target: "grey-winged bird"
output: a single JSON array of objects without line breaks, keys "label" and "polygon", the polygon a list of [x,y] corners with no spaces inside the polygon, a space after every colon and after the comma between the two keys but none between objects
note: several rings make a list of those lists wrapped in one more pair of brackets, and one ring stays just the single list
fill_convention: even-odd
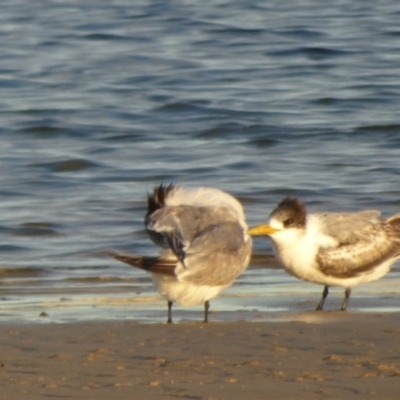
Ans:
[{"label": "grey-winged bird", "polygon": [[295,198],[285,198],[270,214],[269,223],[257,226],[248,231],[252,236],[267,235],[271,238],[276,255],[286,271],[298,278],[324,286],[323,294],[316,310],[322,310],[330,286],[339,286],[345,288],[345,296],[341,310],[346,309],[351,292],[351,288],[361,284],[379,279],[389,271],[391,266],[400,256],[400,214],[395,215],[388,219],[382,219],[378,210],[367,210],[351,213],[342,212],[336,213],[327,212],[307,214],[304,204]]},{"label": "grey-winged bird", "polygon": [[168,323],[172,323],[172,303],[177,303],[184,306],[189,306],[204,303],[204,322],[208,322],[209,301],[216,296],[225,288],[231,285],[249,264],[252,246],[252,240],[248,233],[242,206],[234,197],[218,189],[202,187],[195,189],[172,185],[158,185],[148,197],[148,205],[145,217],[145,227],[152,241],[164,249],[160,256],[152,257],[138,256],[113,252],[108,254],[116,259],[150,273],[158,291],[168,301]]}]

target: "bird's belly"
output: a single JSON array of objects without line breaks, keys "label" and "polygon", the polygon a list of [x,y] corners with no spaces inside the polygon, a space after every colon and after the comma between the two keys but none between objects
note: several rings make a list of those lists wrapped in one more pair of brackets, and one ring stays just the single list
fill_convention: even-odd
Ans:
[{"label": "bird's belly", "polygon": [[176,278],[168,276],[162,276],[157,274],[153,274],[153,281],[157,290],[158,290],[161,295],[170,301],[175,302],[183,306],[191,306],[204,303],[204,302],[217,296],[226,286],[217,286],[195,285],[191,283],[183,282],[178,281]]}]

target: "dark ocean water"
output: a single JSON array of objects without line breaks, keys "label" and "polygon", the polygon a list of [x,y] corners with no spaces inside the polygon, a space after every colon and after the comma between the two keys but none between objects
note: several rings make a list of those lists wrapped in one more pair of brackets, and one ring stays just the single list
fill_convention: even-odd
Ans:
[{"label": "dark ocean water", "polygon": [[[149,276],[101,255],[102,250],[112,248],[150,256],[157,251],[142,229],[146,195],[155,184],[174,182],[192,186],[217,186],[235,195],[243,202],[250,226],[265,220],[274,206],[286,195],[298,196],[307,204],[310,211],[379,208],[385,216],[400,212],[400,6],[395,0],[342,2],[293,1],[162,1],[95,0],[79,1],[16,0],[3,2],[0,17],[0,169],[0,271],[1,321],[58,321],[128,318],[151,322],[165,320],[165,303],[152,288]],[[260,320],[315,308],[322,288],[287,276],[283,271],[268,266],[248,269],[233,286],[212,302],[213,319]],[[383,280],[355,288],[349,308],[356,311],[398,311],[400,279],[398,264]],[[176,308],[176,319],[201,319],[201,308]],[[326,308],[338,308],[342,298],[342,290],[333,291]],[[254,252],[271,251],[267,240],[256,240]]]}]

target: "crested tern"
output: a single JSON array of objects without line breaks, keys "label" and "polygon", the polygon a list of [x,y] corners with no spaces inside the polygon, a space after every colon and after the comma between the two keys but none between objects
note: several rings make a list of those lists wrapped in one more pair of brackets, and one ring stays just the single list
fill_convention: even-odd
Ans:
[{"label": "crested tern", "polygon": [[270,214],[269,223],[257,226],[249,230],[249,234],[253,236],[267,236],[271,238],[276,255],[278,259],[288,273],[298,278],[314,283],[324,285],[322,296],[316,310],[322,310],[331,285],[345,288],[345,295],[341,310],[345,310],[349,300],[352,287],[379,279],[389,271],[391,266],[400,256],[400,214],[395,215],[388,219],[382,219],[378,210],[368,210],[352,213],[330,213],[330,212],[307,214],[304,204],[295,198],[285,198]]},{"label": "crested tern", "polygon": [[158,257],[145,257],[112,252],[108,254],[120,261],[151,273],[153,280],[158,291],[168,302],[168,323],[172,322],[172,306],[175,302],[185,307],[204,303],[204,322],[208,322],[209,300],[215,297],[225,288],[231,285],[234,281],[247,267],[251,258],[252,239],[247,232],[248,228],[242,206],[234,197],[218,189],[201,187],[196,189],[186,188],[172,184],[166,185],[160,184],[148,196],[148,204],[144,222],[149,237],[156,244],[165,249]]}]

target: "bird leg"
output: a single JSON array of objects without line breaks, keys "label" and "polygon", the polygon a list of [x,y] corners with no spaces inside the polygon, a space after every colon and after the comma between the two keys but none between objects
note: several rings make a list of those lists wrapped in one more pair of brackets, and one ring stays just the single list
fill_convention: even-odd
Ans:
[{"label": "bird leg", "polygon": [[345,296],[344,300],[342,304],[341,311],[345,311],[351,294],[351,289],[349,288],[348,287],[345,291]]},{"label": "bird leg", "polygon": [[208,300],[204,302],[204,319],[203,323],[208,323],[208,312],[210,305]]},{"label": "bird leg", "polygon": [[168,316],[167,323],[172,323],[172,307],[173,303],[172,301],[168,301]]},{"label": "bird leg", "polygon": [[323,307],[325,300],[327,297],[329,293],[329,288],[325,284],[321,299],[316,309],[316,311],[320,311],[323,310]]}]

